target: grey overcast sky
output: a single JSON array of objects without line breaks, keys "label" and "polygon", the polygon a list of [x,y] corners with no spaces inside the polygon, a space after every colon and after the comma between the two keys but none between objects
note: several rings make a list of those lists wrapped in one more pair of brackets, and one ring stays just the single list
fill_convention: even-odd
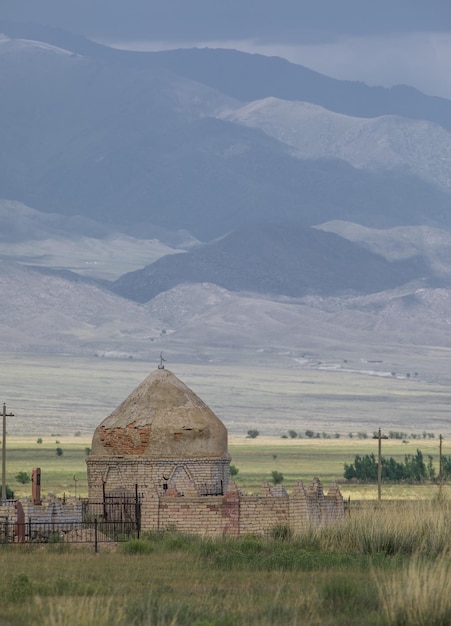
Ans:
[{"label": "grey overcast sky", "polygon": [[451,98],[451,0],[281,0],[0,0],[0,19],[36,22],[64,28],[116,46],[150,50],[177,47],[206,46],[229,47],[266,54],[275,54],[337,78],[361,80],[371,84],[391,85],[401,83],[410,84],[430,94]]}]

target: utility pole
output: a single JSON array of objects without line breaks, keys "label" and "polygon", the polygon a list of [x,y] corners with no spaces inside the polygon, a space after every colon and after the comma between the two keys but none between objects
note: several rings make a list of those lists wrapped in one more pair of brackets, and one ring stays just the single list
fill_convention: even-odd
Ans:
[{"label": "utility pole", "polygon": [[442,445],[443,439],[442,434],[440,434],[439,439],[439,494],[441,498],[442,492]]},{"label": "utility pole", "polygon": [[15,415],[11,413],[7,414],[6,411],[6,405],[7,404],[3,403],[3,417],[2,440],[2,497],[2,501],[7,500],[6,487],[6,417],[12,417]]},{"label": "utility pole", "polygon": [[381,489],[382,469],[382,464],[381,443],[381,428],[379,428],[378,431],[378,501],[381,501]]}]

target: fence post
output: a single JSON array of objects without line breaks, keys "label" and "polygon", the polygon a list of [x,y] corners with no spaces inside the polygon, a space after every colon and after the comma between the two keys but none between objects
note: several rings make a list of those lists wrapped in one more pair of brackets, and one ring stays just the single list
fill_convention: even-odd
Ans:
[{"label": "fence post", "polygon": [[32,540],[32,524],[31,519],[29,516],[28,523],[28,541],[31,542]]},{"label": "fence post", "polygon": [[138,540],[140,538],[141,516],[141,505],[138,490],[138,484],[135,484],[135,516],[136,526],[137,536]]},{"label": "fence post", "polygon": [[97,519],[96,517],[94,521],[95,539],[95,553],[99,552],[98,551],[98,544],[97,523]]}]

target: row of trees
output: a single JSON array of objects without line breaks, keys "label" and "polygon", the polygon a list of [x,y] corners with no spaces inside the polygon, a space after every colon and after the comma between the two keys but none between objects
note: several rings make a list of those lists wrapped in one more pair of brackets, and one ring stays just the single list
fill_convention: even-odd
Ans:
[{"label": "row of trees", "polygon": [[[308,429],[302,433],[298,433],[298,431],[290,429],[286,434],[282,435],[282,438],[317,438],[330,439],[334,438],[337,439],[343,436],[339,433],[335,433],[331,434],[323,432],[318,432]],[[388,436],[384,437],[390,439],[400,439],[405,441],[411,439],[434,439],[436,434],[424,431],[421,433],[412,433],[408,434],[401,431],[389,431]],[[365,431],[359,431],[356,433],[349,432],[346,437],[350,438],[367,439],[371,437],[377,437],[377,431],[369,434]],[[249,433],[255,431],[248,431],[248,438],[250,435]]]},{"label": "row of trees", "polygon": [[[418,483],[437,480],[438,474],[433,464],[433,457],[429,454],[426,462],[421,450],[417,449],[416,454],[409,454],[404,456],[404,461],[397,461],[392,457],[388,458],[382,457],[381,462],[381,468],[382,480],[386,482],[397,482]],[[353,463],[344,465],[344,477],[349,480],[354,479],[363,482],[375,482],[378,478],[378,463],[374,454],[367,455],[356,455]],[[451,476],[451,456],[442,456],[442,479],[447,481]]]},{"label": "row of trees", "polygon": [[[293,429],[291,429],[280,437],[284,439],[307,438],[339,439],[342,435],[337,432],[332,434],[324,432],[318,432],[308,429],[303,432],[299,432]],[[418,439],[435,439],[435,434],[430,432],[424,431],[420,433],[408,433],[401,431],[389,431],[388,435],[384,435],[384,439],[390,439],[403,440],[404,443],[408,443],[409,439],[417,440]],[[379,432],[375,431],[369,435],[367,431],[359,431],[356,433],[349,432],[347,435],[348,438],[368,439],[370,437],[377,438]],[[260,431],[254,428],[247,431],[247,438],[255,439],[260,435]],[[42,444],[42,438],[37,442]]]}]

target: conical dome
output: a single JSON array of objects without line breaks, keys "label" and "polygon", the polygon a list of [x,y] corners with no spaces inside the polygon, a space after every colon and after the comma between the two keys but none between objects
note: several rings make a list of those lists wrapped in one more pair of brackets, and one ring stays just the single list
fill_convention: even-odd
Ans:
[{"label": "conical dome", "polygon": [[116,457],[137,456],[150,459],[197,459],[201,458],[222,459],[228,458],[227,445],[227,431],[224,425],[204,402],[168,369],[157,369],[144,380],[126,399],[121,405],[98,426],[93,436],[91,457]]}]

